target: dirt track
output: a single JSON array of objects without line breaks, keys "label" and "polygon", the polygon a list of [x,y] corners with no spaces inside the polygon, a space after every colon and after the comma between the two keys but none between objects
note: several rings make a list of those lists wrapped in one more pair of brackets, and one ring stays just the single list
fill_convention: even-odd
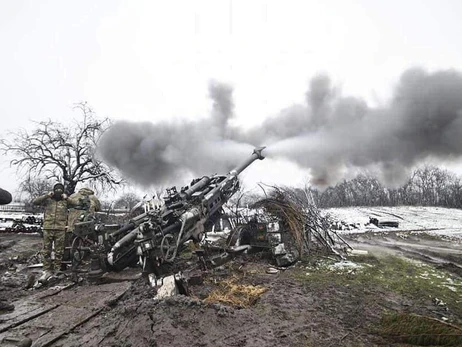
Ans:
[{"label": "dirt track", "polygon": [[462,277],[462,249],[460,241],[453,240],[451,241],[446,241],[424,234],[415,234],[404,232],[387,231],[382,233],[364,234],[355,234],[349,235],[350,244],[355,248],[359,248],[367,250],[374,254],[381,253],[389,253],[408,258],[419,260],[423,262],[433,264],[439,268],[443,268],[452,273]]},{"label": "dirt track", "polygon": [[[264,262],[251,262],[241,267],[242,281],[269,288],[252,308],[229,307],[219,303],[206,304],[201,300],[215,287],[212,283],[192,288],[193,297],[177,296],[161,302],[154,302],[152,290],[141,281],[136,282],[117,303],[113,303],[99,312],[103,302],[125,290],[126,282],[101,286],[84,286],[70,289],[52,297],[43,297],[43,293],[37,297],[29,298],[30,302],[42,301],[41,309],[53,308],[48,313],[1,334],[0,339],[7,336],[20,339],[26,336],[33,338],[34,345],[40,346],[39,342],[54,346],[262,346],[366,346],[384,343],[383,339],[369,331],[367,327],[378,322],[382,306],[395,305],[403,299],[395,296],[390,297],[376,289],[364,289],[339,286],[324,288],[302,286],[293,278],[290,270],[276,275],[265,274],[267,266]],[[95,313],[99,313],[87,322],[77,326],[78,322]],[[92,300],[91,309],[86,302],[89,294]],[[50,336],[50,326],[56,326]],[[58,323],[53,323],[51,319],[58,319]],[[108,292],[108,285],[114,292]],[[75,326],[73,330],[63,334]],[[228,264],[234,267],[238,264]]]}]

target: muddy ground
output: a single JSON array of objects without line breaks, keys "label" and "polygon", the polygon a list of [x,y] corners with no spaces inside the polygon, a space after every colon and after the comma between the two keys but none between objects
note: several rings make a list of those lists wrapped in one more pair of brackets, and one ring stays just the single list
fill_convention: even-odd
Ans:
[{"label": "muddy ground", "polygon": [[434,235],[423,232],[394,231],[393,228],[382,232],[371,232],[359,234],[352,234],[348,236],[349,244],[355,248],[360,248],[368,251],[373,254],[378,254],[385,253],[417,260],[433,265],[437,268],[442,269],[459,276],[462,276],[462,239],[456,238],[439,237]]},{"label": "muddy ground", "polygon": [[[245,255],[202,275],[203,283],[190,284],[190,297],[178,296],[160,301],[153,300],[155,293],[142,278],[126,276],[114,283],[93,285],[84,280],[77,284],[66,278],[51,288],[25,289],[28,279],[38,269],[26,269],[27,264],[40,247],[40,237],[28,235],[0,235],[0,297],[15,305],[15,311],[0,313],[0,340],[2,346],[16,346],[26,338],[30,338],[33,346],[385,346],[406,345],[402,341],[383,333],[383,318],[393,313],[411,313],[458,325],[462,324],[461,277],[462,254],[460,241],[442,239],[422,233],[416,234],[390,230],[377,233],[348,234],[348,240],[357,250],[368,250],[368,255],[352,256],[349,260],[360,267],[334,267],[334,261],[325,257],[307,258],[289,269],[273,274],[268,274],[269,260],[264,254]],[[232,304],[217,300],[209,300],[211,294],[223,288],[223,283],[234,283],[254,290],[259,287],[263,292],[247,305]],[[416,263],[402,263],[401,258],[413,259]]]},{"label": "muddy ground", "polygon": [[41,248],[41,237],[37,234],[12,234],[0,233],[0,301],[4,299],[11,301],[24,296],[30,295],[33,292],[27,288],[28,279],[40,273],[42,269],[30,269],[26,267],[36,263],[40,260],[38,254]]}]

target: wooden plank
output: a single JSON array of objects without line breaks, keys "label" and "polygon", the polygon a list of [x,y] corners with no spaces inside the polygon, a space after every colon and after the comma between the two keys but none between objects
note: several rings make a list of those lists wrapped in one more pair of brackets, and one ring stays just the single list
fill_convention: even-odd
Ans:
[{"label": "wooden plank", "polygon": [[[50,333],[38,339],[33,343],[32,347],[36,346],[45,347],[53,345],[57,341],[71,333],[74,329],[84,324],[100,313],[107,308],[107,305],[113,305],[126,293],[130,286],[127,286],[120,288],[123,291],[118,292],[116,296],[110,298],[104,302],[103,306],[101,306],[94,311],[89,309],[88,313],[74,323],[68,322],[71,325],[64,329],[56,329]],[[79,309],[75,308],[73,309],[76,311]]]},{"label": "wooden plank", "polygon": [[[46,293],[42,292],[21,301],[17,305],[22,308],[20,313],[15,315],[13,320],[9,319],[1,328],[0,333],[0,341],[8,342],[4,339],[15,339],[26,336],[33,340],[33,346],[50,346],[54,344],[63,337],[68,335],[76,328],[84,324],[100,313],[108,307],[113,305],[128,291],[133,282],[128,281],[116,283],[99,285],[100,286],[75,286],[67,290],[61,289],[56,292]],[[26,310],[33,308],[32,312],[25,313]],[[45,330],[43,326],[49,327]]]},{"label": "wooden plank", "polygon": [[8,324],[2,328],[0,328],[0,333],[1,333],[25,323],[29,321],[45,314],[52,310],[53,310],[60,306],[61,305],[57,304],[47,308],[31,314],[24,318],[12,323]]}]

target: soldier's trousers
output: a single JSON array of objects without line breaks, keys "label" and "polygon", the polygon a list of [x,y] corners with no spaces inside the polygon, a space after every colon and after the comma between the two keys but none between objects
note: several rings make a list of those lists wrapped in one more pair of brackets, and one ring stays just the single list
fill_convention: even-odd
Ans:
[{"label": "soldier's trousers", "polygon": [[[45,229],[43,231],[43,245],[41,253],[42,254],[43,270],[53,271],[59,271],[61,268],[61,262],[63,257],[64,249],[65,234],[65,230]],[[51,255],[53,248],[54,243],[54,260],[51,259]]]}]

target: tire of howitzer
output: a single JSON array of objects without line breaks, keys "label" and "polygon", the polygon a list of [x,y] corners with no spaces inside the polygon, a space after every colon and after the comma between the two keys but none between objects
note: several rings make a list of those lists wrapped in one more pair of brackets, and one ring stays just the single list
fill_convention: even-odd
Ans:
[{"label": "tire of howitzer", "polygon": [[78,236],[73,239],[70,252],[71,256],[72,266],[75,267],[81,264],[81,263],[85,256],[89,254],[88,248],[91,246],[91,242],[79,236]]},{"label": "tire of howitzer", "polygon": [[80,250],[82,239],[79,237],[75,237],[72,241],[70,253],[70,256],[73,268],[78,266],[81,262],[83,255]]}]

